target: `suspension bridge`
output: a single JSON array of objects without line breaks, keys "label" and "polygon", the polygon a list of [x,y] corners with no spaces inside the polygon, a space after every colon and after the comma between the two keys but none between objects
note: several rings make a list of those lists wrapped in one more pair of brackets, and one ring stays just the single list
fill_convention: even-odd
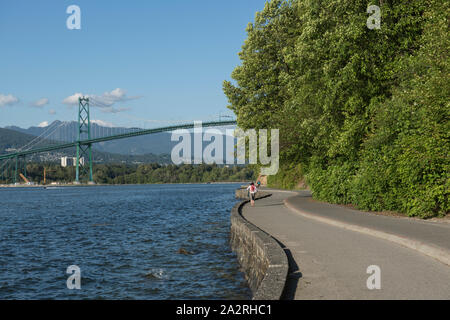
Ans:
[{"label": "suspension bridge", "polygon": [[[67,127],[68,122],[62,122],[54,127],[49,127],[39,136],[21,148],[11,153],[0,155],[0,179],[7,182],[9,178],[15,185],[19,180],[19,176],[27,177],[26,166],[26,157],[37,154],[73,148],[76,148],[76,170],[75,183],[85,182],[93,183],[93,162],[92,145],[98,143],[121,139],[154,134],[164,132],[168,132],[183,129],[193,129],[197,123],[184,123],[176,125],[149,129],[136,128],[127,128],[111,129],[108,135],[108,129],[98,130],[93,132],[91,125],[90,112],[90,98],[79,98],[78,119],[75,133],[66,132],[65,134],[61,134],[61,128]],[[236,120],[223,120],[221,115],[218,121],[202,122],[202,127],[214,127],[236,125]],[[56,132],[59,132],[59,139],[49,139],[48,137]],[[36,142],[33,146],[34,141],[43,142],[47,145],[37,147]]]}]

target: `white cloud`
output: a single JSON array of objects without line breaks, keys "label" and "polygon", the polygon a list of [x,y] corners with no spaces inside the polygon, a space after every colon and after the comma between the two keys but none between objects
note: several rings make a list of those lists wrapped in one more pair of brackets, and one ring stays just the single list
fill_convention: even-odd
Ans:
[{"label": "white cloud", "polygon": [[81,93],[75,93],[75,94],[64,99],[62,103],[64,104],[71,105],[77,105],[79,100],[79,98],[83,97],[83,94]]},{"label": "white cloud", "polygon": [[110,92],[105,92],[101,95],[100,96],[96,95],[93,95],[89,96],[92,105],[104,108],[112,107],[116,103],[128,101],[140,98],[141,97],[129,97],[126,95],[126,91],[120,88],[116,88]]},{"label": "white cloud", "polygon": [[19,99],[16,97],[10,94],[6,95],[0,94],[0,107],[3,107],[9,105],[13,105],[19,102]]},{"label": "white cloud", "polygon": [[114,127],[113,123],[108,122],[100,120],[91,120],[91,123],[94,123],[100,126],[105,127]]},{"label": "white cloud", "polygon": [[88,95],[80,93],[76,93],[64,99],[63,103],[67,105],[77,105],[79,102],[79,98],[83,96],[90,99],[90,105],[95,107],[99,107],[102,112],[109,113],[117,113],[129,110],[129,108],[114,108],[113,106],[118,103],[133,100],[141,98],[137,96],[133,97],[129,97],[126,95],[126,91],[120,88],[117,88],[109,92],[105,92],[101,95]]},{"label": "white cloud", "polygon": [[43,121],[45,122],[42,122],[37,126],[41,128],[48,127],[49,126],[49,122],[47,121]]},{"label": "white cloud", "polygon": [[57,112],[53,109],[51,109],[47,112],[51,115],[55,115],[56,113]]},{"label": "white cloud", "polygon": [[42,107],[43,107],[49,103],[49,99],[47,98],[43,98],[41,99],[40,99],[36,101],[32,104],[32,106],[41,108]]},{"label": "white cloud", "polygon": [[105,113],[113,113],[113,114],[122,112],[130,110],[132,108],[124,107],[119,108],[109,107],[104,107],[99,109]]},{"label": "white cloud", "polygon": [[117,88],[109,92],[105,92],[103,95],[103,96],[114,100],[115,99],[122,99],[126,96],[126,92],[122,89],[121,88]]}]

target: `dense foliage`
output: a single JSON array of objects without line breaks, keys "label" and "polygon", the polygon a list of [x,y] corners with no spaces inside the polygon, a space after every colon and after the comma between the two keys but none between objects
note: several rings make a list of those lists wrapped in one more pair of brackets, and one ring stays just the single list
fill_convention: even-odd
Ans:
[{"label": "dense foliage", "polygon": [[162,166],[158,164],[139,165],[135,170],[124,170],[124,166],[109,166],[105,165],[97,167],[94,176],[94,180],[98,183],[131,184],[149,184],[172,183],[194,183],[250,181],[255,179],[254,172],[250,167],[235,166],[231,167],[212,165],[172,165]]},{"label": "dense foliage", "polygon": [[[352,204],[364,210],[393,210],[421,217],[442,216],[449,212],[449,96],[449,42],[448,29],[450,2],[442,0],[381,1],[345,0],[272,0],[256,15],[255,22],[247,26],[248,37],[243,46],[240,56],[242,63],[232,73],[233,82],[224,81],[224,90],[241,128],[280,128],[281,169],[277,176],[269,177],[269,183],[276,186],[294,188],[304,176],[315,198],[335,203]],[[370,30],[366,25],[368,4],[375,4],[381,7],[381,29]]]},{"label": "dense foliage", "polygon": [[[101,164],[95,165],[93,169],[94,181],[101,184],[151,184],[174,183],[195,183],[218,182],[248,182],[256,179],[254,170],[249,166],[233,166],[229,167],[225,166],[209,165],[162,165],[156,164],[131,165],[121,164]],[[38,163],[27,164],[26,173],[28,178],[35,183],[42,184],[44,180],[44,166],[46,169],[46,180],[47,184],[54,182],[67,183],[72,183],[75,178],[75,167],[67,167],[64,168],[59,165]],[[9,172],[8,182],[0,176],[0,183],[12,182],[12,172]]]}]

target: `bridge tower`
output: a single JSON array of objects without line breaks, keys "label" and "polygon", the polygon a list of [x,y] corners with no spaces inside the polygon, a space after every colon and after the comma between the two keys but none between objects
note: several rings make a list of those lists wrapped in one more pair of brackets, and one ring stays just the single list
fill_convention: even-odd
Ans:
[{"label": "bridge tower", "polygon": [[81,141],[86,140],[90,140],[91,138],[90,114],[89,107],[89,98],[82,97],[84,98],[79,98],[78,122],[76,161],[76,183],[80,183],[80,176],[82,180],[88,179],[89,183],[93,183],[92,153],[92,144],[81,144]]},{"label": "bridge tower", "polygon": [[18,181],[18,169],[19,159],[17,155],[15,158],[15,164],[14,179],[14,183],[15,185]]},{"label": "bridge tower", "polygon": [[16,155],[14,159],[15,164],[12,177],[13,177],[13,183],[15,184],[20,182],[19,175],[22,174],[26,177],[27,177],[27,169],[26,156],[24,155]]}]

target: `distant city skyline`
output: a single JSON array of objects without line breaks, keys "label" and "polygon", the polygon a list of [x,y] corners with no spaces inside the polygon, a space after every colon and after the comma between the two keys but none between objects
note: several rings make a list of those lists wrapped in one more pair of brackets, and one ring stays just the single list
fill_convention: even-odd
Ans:
[{"label": "distant city skyline", "polygon": [[[264,8],[265,0],[232,0],[224,2],[202,0],[161,2],[151,1],[57,1],[37,2],[19,0],[0,3],[0,35],[3,45],[0,55],[0,66],[2,73],[0,80],[0,127],[15,125],[24,128],[35,126],[46,126],[56,120],[72,121],[77,119],[77,98],[83,95],[91,97],[91,120],[105,126],[135,126],[154,127],[178,120],[207,120],[220,113],[231,115],[226,98],[222,91],[222,81],[230,79],[231,72],[240,63],[238,54],[246,37],[246,26],[254,20],[255,13]],[[65,24],[70,15],[66,11],[70,5],[77,5],[81,11],[81,30],[69,30]]]}]

